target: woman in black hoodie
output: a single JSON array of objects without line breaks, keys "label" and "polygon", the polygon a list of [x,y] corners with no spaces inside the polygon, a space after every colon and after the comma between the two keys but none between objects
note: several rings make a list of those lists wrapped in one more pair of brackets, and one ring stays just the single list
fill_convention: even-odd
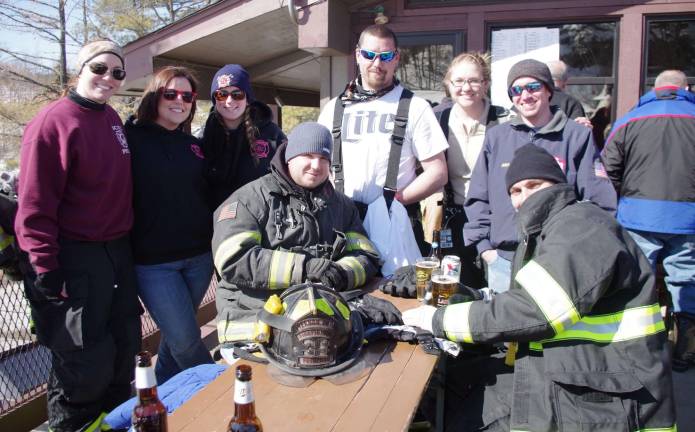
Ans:
[{"label": "woman in black hoodie", "polygon": [[132,156],[135,218],[132,239],[140,297],[160,329],[162,334],[155,371],[158,383],[162,383],[181,370],[204,363],[212,363],[212,358],[202,342],[195,314],[211,280],[213,269],[210,247],[212,232],[212,214],[208,182],[204,176],[204,159],[199,140],[188,133],[194,115],[197,83],[189,70],[181,67],[167,67],[157,72],[145,90],[136,115],[126,123],[125,129]]},{"label": "woman in black hoodie", "polygon": [[217,207],[238,188],[270,172],[270,163],[278,146],[286,140],[286,136],[278,126],[272,122],[272,112],[268,106],[254,99],[249,76],[244,68],[236,64],[229,64],[219,69],[213,78],[211,86],[211,99],[214,105],[206,123],[202,138],[202,146],[206,161],[206,176],[211,185],[213,210]]}]

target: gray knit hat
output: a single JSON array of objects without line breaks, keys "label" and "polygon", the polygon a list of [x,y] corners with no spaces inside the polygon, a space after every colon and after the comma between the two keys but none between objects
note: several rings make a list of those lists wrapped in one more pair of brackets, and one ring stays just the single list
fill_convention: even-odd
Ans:
[{"label": "gray knit hat", "polygon": [[122,50],[120,46],[109,40],[98,40],[84,45],[80,50],[77,57],[77,70],[81,72],[84,65],[94,58],[101,54],[109,53],[114,55],[120,59],[122,66],[125,66],[124,63]]},{"label": "gray knit hat", "polygon": [[333,140],[331,133],[325,126],[315,122],[305,122],[296,126],[288,136],[288,141],[285,153],[285,163],[293,158],[302,154],[313,153],[319,154],[324,158],[330,161],[332,152]]},{"label": "gray knit hat", "polygon": [[526,59],[518,62],[512,66],[508,74],[507,85],[508,90],[518,78],[525,77],[531,77],[536,79],[545,85],[552,97],[554,86],[554,82],[548,66],[544,63],[533,59]]}]

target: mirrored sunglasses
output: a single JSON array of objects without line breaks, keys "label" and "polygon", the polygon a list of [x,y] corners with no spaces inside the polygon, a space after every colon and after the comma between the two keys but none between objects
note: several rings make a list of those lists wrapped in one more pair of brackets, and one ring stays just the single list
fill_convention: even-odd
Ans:
[{"label": "mirrored sunglasses", "polygon": [[510,96],[520,96],[524,90],[530,93],[534,93],[540,91],[543,87],[543,83],[535,81],[522,86],[521,85],[511,86],[508,90]]},{"label": "mirrored sunglasses", "polygon": [[174,89],[164,89],[160,88],[160,92],[163,98],[169,101],[174,101],[180,95],[183,102],[188,103],[192,103],[196,97],[197,93],[189,91],[181,91]]},{"label": "mirrored sunglasses", "polygon": [[[98,75],[102,75],[106,74],[109,70],[108,65],[98,62],[88,64],[89,70],[94,74]],[[112,78],[121,81],[126,77],[126,71],[120,67],[116,67],[110,70]]]},{"label": "mirrored sunglasses", "polygon": [[225,90],[219,89],[214,92],[214,97],[217,101],[222,102],[226,101],[229,96],[236,101],[240,101],[245,99],[247,94],[242,90]]},{"label": "mirrored sunglasses", "polygon": [[364,49],[359,50],[361,56],[365,59],[373,62],[378,55],[379,59],[383,62],[391,62],[395,57],[397,52],[396,50],[392,51],[387,51],[378,53],[376,52]]}]

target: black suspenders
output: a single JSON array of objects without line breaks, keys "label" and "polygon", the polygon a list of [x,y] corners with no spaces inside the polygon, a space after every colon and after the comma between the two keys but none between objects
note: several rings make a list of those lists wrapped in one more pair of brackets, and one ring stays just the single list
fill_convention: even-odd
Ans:
[{"label": "black suspenders", "polygon": [[[407,126],[409,108],[413,95],[412,91],[404,88],[400,98],[394,122],[394,127],[391,138],[391,144],[385,183],[383,189],[388,209],[394,198],[397,191],[397,182],[401,153]],[[334,181],[335,189],[343,194],[344,190],[344,176],[342,160],[342,128],[344,108],[339,96],[335,102],[332,134],[334,140],[332,162],[331,166],[334,177]]]}]

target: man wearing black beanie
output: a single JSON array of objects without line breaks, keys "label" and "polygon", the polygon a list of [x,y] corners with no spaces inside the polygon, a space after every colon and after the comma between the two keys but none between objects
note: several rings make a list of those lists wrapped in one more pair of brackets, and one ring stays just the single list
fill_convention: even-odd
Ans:
[{"label": "man wearing black beanie", "polygon": [[[465,245],[474,245],[486,265],[488,286],[498,293],[510,289],[511,259],[519,240],[516,230],[516,217],[504,179],[517,149],[530,143],[538,148],[546,150],[559,168],[580,199],[593,201],[601,207],[612,212],[616,206],[616,194],[603,168],[593,141],[591,130],[568,119],[563,112],[550,104],[550,99],[553,93],[553,82],[549,69],[544,63],[531,59],[525,59],[513,65],[508,74],[508,94],[518,116],[505,123],[490,129],[486,134],[482,150],[472,174],[468,194],[464,207],[468,220],[463,229]],[[531,154],[527,157],[531,160],[535,157]]]},{"label": "man wearing black beanie", "polygon": [[[506,173],[505,185],[517,211],[519,237],[523,239],[515,251],[512,269],[512,289],[490,298],[459,303],[440,308],[425,306],[404,312],[403,323],[430,331],[436,336],[456,342],[488,344],[507,342],[509,346],[505,360],[494,354],[484,360],[463,357],[456,368],[466,372],[447,375],[447,388],[458,389],[445,395],[449,409],[445,414],[447,430],[517,430],[540,431],[575,430],[675,430],[675,416],[666,332],[656,295],[655,280],[649,262],[633,239],[612,216],[589,201],[578,201],[574,186],[568,183],[554,157],[533,143],[519,147]],[[462,398],[460,388],[470,389]]]}]

